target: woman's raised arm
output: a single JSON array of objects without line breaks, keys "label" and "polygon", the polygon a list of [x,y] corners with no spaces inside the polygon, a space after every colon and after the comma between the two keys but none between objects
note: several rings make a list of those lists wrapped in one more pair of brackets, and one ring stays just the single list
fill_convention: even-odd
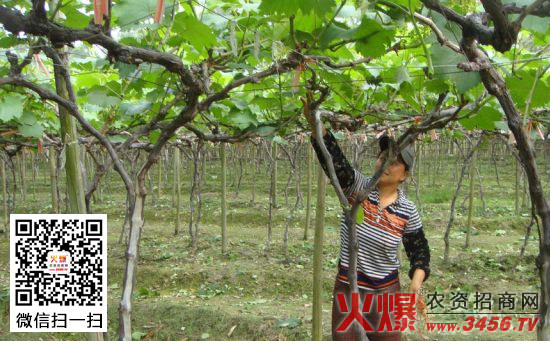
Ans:
[{"label": "woman's raised arm", "polygon": [[[356,187],[356,180],[359,180],[360,176],[349,163],[339,146],[333,134],[325,129],[324,127],[321,127],[323,141],[332,159],[337,178],[344,193],[348,197],[351,195],[350,190]],[[312,130],[312,134],[310,137],[311,142],[321,165],[325,173],[330,179],[327,162],[320,147],[317,142],[316,137],[315,120],[310,110],[310,104],[313,100],[312,93],[308,91],[307,95],[307,99],[302,99],[304,106],[304,114]]]}]

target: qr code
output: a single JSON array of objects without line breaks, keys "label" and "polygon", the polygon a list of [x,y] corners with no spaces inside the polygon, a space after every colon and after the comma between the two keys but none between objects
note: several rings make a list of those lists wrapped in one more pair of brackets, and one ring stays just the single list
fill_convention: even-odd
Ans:
[{"label": "qr code", "polygon": [[11,214],[10,219],[11,238],[10,297],[10,331],[106,331],[106,214],[46,215]]}]

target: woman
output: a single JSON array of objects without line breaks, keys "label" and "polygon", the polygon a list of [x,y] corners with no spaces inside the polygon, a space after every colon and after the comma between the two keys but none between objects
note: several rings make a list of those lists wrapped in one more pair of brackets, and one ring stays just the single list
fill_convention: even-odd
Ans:
[{"label": "woman", "polygon": [[[407,199],[399,187],[409,176],[409,172],[414,166],[414,151],[410,146],[401,152],[397,159],[383,172],[376,185],[362,204],[364,211],[364,221],[356,225],[359,242],[357,273],[359,292],[359,308],[363,304],[366,293],[374,294],[370,310],[362,314],[374,331],[366,332],[370,341],[391,340],[401,340],[401,331],[378,331],[382,313],[378,313],[378,294],[388,293],[393,294],[401,291],[398,273],[400,264],[397,255],[398,243],[403,242],[410,265],[409,276],[411,280],[409,293],[417,293],[424,281],[428,278],[430,271],[429,265],[430,257],[429,247],[423,232],[421,220],[414,203]],[[351,307],[350,290],[347,275],[347,269],[349,264],[348,233],[342,214],[340,233],[341,239],[339,263],[333,294],[332,321],[332,332],[333,340],[355,340],[354,322],[344,332],[336,330],[349,313],[341,311],[337,297],[339,293],[346,295],[347,307]],[[353,202],[355,195],[366,186],[370,178],[351,167],[338,145],[332,133],[322,128],[323,140],[331,156],[340,185],[349,201]],[[380,150],[375,166],[378,171],[386,157],[390,138],[386,134],[379,139]],[[315,139],[315,129],[313,129],[311,141],[324,171],[328,174],[328,168],[322,152]],[[315,127],[313,118],[309,112],[308,103],[304,102],[304,113],[311,127]],[[389,313],[393,325],[394,313]]]}]

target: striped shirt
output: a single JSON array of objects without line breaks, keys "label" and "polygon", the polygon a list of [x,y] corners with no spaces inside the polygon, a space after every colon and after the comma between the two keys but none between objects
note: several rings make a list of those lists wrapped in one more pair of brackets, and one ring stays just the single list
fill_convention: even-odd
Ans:
[{"label": "striped shirt", "polygon": [[[376,186],[361,204],[364,214],[364,220],[356,226],[359,245],[357,264],[357,271],[358,287],[376,289],[385,287],[399,281],[398,273],[400,264],[397,254],[399,244],[403,242],[407,256],[410,261],[409,277],[412,278],[415,270],[419,268],[425,270],[425,281],[430,273],[429,263],[430,259],[429,247],[423,232],[421,218],[414,203],[406,198],[402,190],[398,188],[398,196],[395,201],[383,209],[379,208],[379,192]],[[330,154],[340,184],[349,203],[352,204],[357,193],[364,189],[371,178],[364,175],[349,164],[332,134],[329,130],[323,139]],[[347,273],[349,265],[348,232],[343,213],[340,224],[340,233],[341,245],[338,270],[338,278],[341,282],[348,283]],[[312,136],[311,141],[323,169],[328,176],[328,168],[322,152]]]},{"label": "striped shirt", "polygon": [[[358,283],[359,287],[380,288],[393,284],[398,281],[398,272],[400,264],[397,254],[398,247],[402,240],[403,234],[412,233],[422,227],[420,216],[414,203],[407,199],[402,190],[398,188],[398,196],[395,201],[383,209],[379,210],[379,193],[376,186],[369,194],[366,200],[361,204],[364,214],[364,218],[362,223],[356,225],[359,244],[357,268],[358,272]],[[349,265],[348,234],[344,216],[342,215],[340,225],[340,237],[341,243],[339,269],[339,279],[347,284],[347,269]],[[353,184],[343,190],[351,205],[357,193],[366,187],[371,177],[367,177],[356,170]]]}]

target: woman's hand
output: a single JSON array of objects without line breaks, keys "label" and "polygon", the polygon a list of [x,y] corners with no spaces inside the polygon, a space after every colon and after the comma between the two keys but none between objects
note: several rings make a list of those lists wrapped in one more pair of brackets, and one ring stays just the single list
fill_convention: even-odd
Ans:
[{"label": "woman's hand", "polygon": [[416,300],[415,304],[417,313],[422,314],[420,310],[424,308],[425,306],[423,298],[424,294],[422,284],[425,278],[425,274],[424,270],[420,269],[416,269],[413,275],[409,288],[409,292],[417,294],[415,296]]}]

